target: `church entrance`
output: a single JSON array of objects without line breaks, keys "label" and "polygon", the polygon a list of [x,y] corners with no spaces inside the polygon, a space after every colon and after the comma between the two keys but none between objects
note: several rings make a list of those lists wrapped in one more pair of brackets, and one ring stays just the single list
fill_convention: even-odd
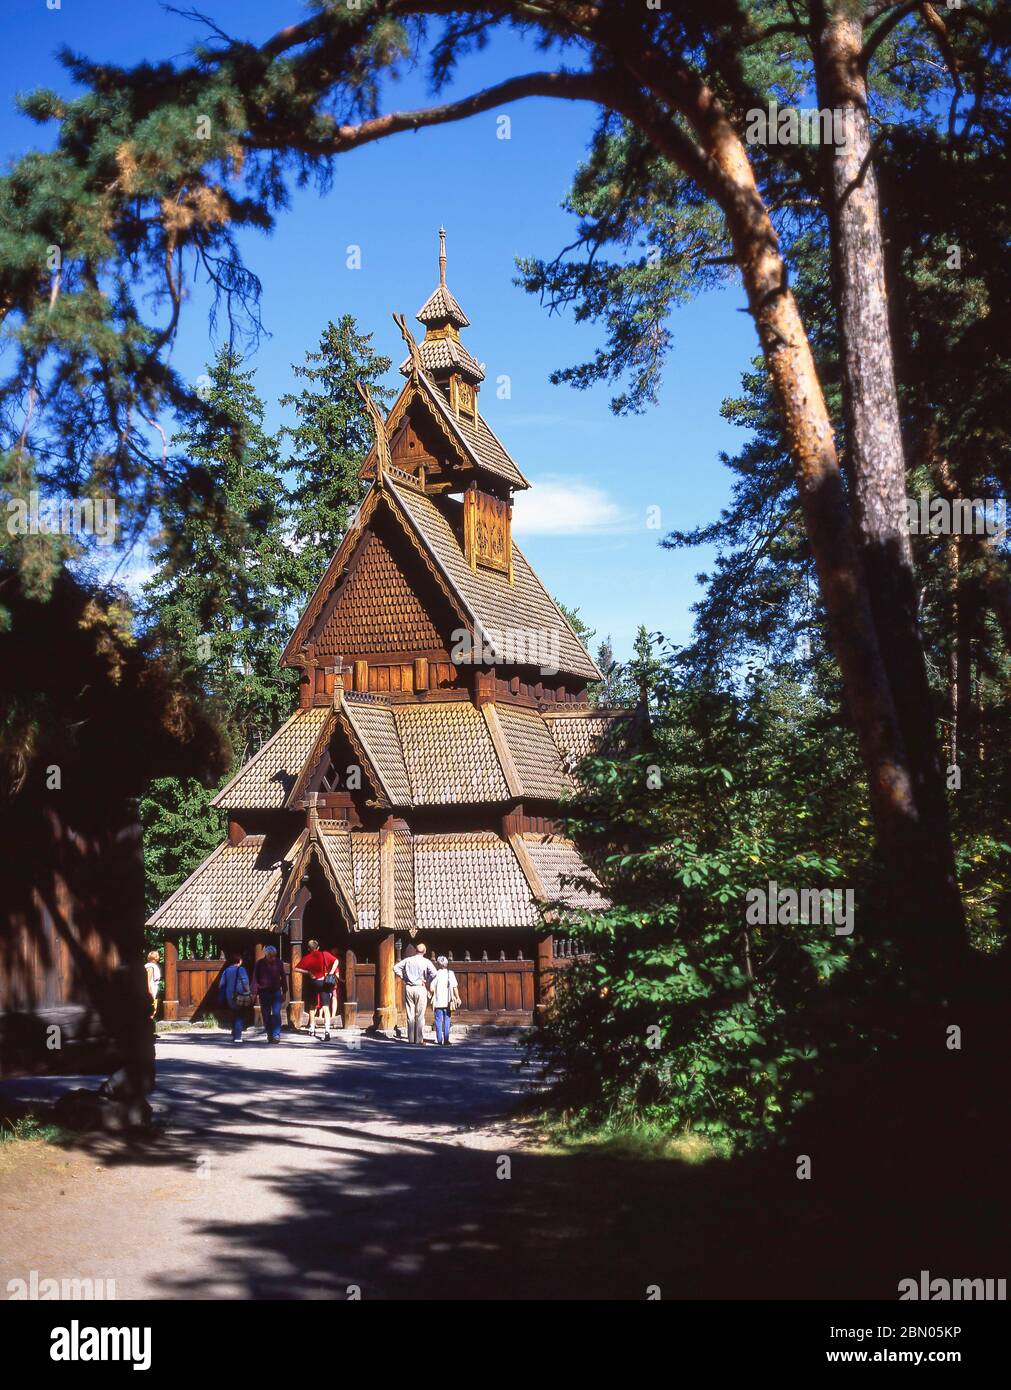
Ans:
[{"label": "church entrance", "polygon": [[335,956],[337,963],[338,984],[333,997],[334,1019],[354,1027],[358,1020],[357,962],[353,936],[318,865],[314,863],[309,866],[300,892],[301,906],[289,919],[286,930],[286,962],[289,968],[292,1023],[298,1028],[307,1018],[311,986],[308,977],[293,967],[311,950],[310,942],[316,941],[322,950]]}]

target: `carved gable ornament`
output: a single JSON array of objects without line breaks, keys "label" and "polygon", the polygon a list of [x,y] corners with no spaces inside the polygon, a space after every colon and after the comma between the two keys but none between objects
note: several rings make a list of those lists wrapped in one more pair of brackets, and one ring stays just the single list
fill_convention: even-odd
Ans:
[{"label": "carved gable ornament", "polygon": [[511,507],[509,503],[472,486],[464,494],[464,537],[467,560],[473,570],[479,565],[509,574],[511,569]]}]

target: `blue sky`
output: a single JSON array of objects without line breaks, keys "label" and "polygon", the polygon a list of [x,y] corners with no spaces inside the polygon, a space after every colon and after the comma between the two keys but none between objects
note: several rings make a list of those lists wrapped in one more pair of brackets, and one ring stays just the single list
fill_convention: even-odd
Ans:
[{"label": "blue sky", "polygon": [[[642,416],[617,419],[608,411],[609,387],[580,392],[549,383],[551,369],[589,358],[600,341],[599,329],[548,313],[513,283],[518,255],[551,256],[572,240],[575,223],[560,205],[594,124],[592,107],[538,99],[503,109],[511,118],[511,140],[497,139],[497,111],[431,131],[400,135],[340,158],[332,190],[324,198],[312,189],[296,191],[273,236],[245,235],[242,254],[263,282],[262,315],[267,333],[251,361],[272,428],[283,420],[276,399],[293,385],[289,366],[315,345],[327,320],[351,312],[379,349],[399,363],[403,345],[390,316],[395,309],[413,316],[437,282],[437,229],[443,223],[448,233],[448,282],[472,322],[463,340],[486,369],[482,411],[533,485],[516,513],[517,538],[548,587],[627,657],[639,622],[681,643],[690,633],[696,573],[711,562],[708,552],[665,552],[657,540],[670,527],[687,528],[713,519],[729,495],[729,478],[717,455],[740,448],[742,435],[719,418],[720,401],[736,390],[757,343],[739,286],[707,295],[673,314],[674,341],[658,406]],[[70,83],[53,56],[60,44],[118,64],[183,55],[203,31],[151,0],[63,0],[56,11],[43,0],[5,0],[0,146],[7,161],[48,137],[14,110],[14,93],[44,84],[69,92]],[[261,41],[302,14],[298,0],[200,0],[198,7],[234,35]],[[517,71],[545,66],[545,58],[508,35],[462,65],[455,92],[475,90]],[[213,351],[204,297],[198,287],[186,309],[172,356],[180,370],[195,380]],[[427,98],[420,73],[396,85],[386,107],[422,106]],[[495,378],[511,377],[511,400],[496,399]],[[361,269],[347,269],[347,247],[361,247]],[[648,508],[660,508],[661,530],[647,527]]]}]

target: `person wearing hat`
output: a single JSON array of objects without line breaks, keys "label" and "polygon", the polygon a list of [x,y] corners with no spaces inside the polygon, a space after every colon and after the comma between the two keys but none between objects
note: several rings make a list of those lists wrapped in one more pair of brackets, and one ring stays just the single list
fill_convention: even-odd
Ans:
[{"label": "person wearing hat", "polygon": [[431,985],[436,1039],[438,1045],[449,1045],[452,1011],[459,1008],[461,1003],[457,978],[454,972],[450,970],[448,958],[440,955],[436,960],[437,970]]}]

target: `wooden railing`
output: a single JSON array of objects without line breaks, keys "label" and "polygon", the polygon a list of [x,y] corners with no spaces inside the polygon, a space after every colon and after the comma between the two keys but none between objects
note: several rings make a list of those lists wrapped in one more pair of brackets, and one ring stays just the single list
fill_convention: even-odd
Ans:
[{"label": "wooden railing", "polygon": [[[450,967],[457,977],[462,1006],[456,1017],[459,1022],[527,1023],[532,1020],[535,1000],[535,965],[532,959],[487,961],[450,961]],[[375,965],[370,962],[355,962],[350,972],[345,958],[342,983],[342,1000],[353,999],[357,1004],[357,1021],[364,1026],[371,1024],[375,1001]],[[396,985],[397,1015],[402,1015],[404,1007],[403,983],[398,977]]]},{"label": "wooden railing", "polygon": [[[459,1022],[529,1023],[534,1015],[536,966],[532,959],[454,961],[449,964],[458,980],[462,1006],[456,1017]],[[227,960],[222,958],[180,960],[177,965],[178,1008],[176,1016],[179,1021],[199,1021],[212,1018],[224,1022],[226,1011],[220,1006],[218,983]],[[347,958],[352,954],[345,951],[340,959],[341,975],[338,1001],[341,1006],[349,1001],[358,1006],[352,1011],[359,1026],[367,1027],[372,1024],[375,1001],[375,963]],[[396,988],[397,1013],[403,1015],[404,1001],[403,984],[398,977]],[[554,966],[563,968],[572,962],[568,958],[555,960]]]}]

